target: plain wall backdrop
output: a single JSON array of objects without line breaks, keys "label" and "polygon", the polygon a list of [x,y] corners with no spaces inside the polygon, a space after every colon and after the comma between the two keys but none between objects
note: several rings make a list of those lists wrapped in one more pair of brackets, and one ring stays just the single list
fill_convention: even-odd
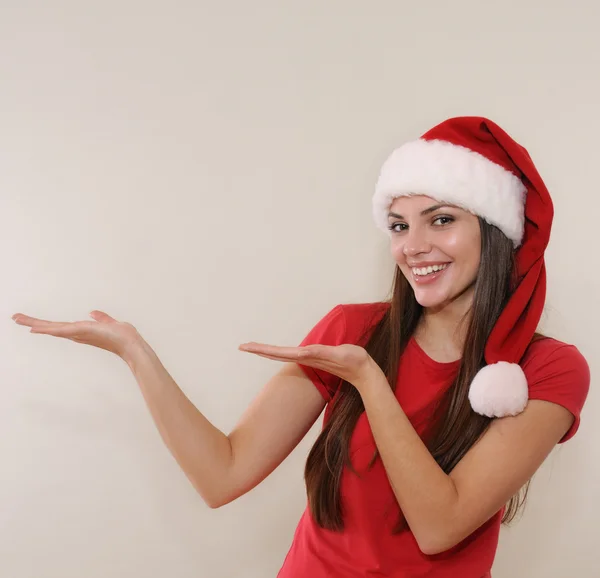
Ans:
[{"label": "plain wall backdrop", "polygon": [[303,464],[321,421],[280,468],[254,491],[218,511],[206,508],[162,443],[126,364],[110,353],[55,338],[31,335],[9,319],[16,311],[55,320],[82,320],[94,308],[135,324],[180,385],[211,421],[227,432],[278,365],[237,351],[238,343],[252,340],[295,345],[334,304],[386,298],[393,269],[385,238],[371,222],[371,196],[380,165],[392,149],[452,115],[487,115],[528,148],[555,200],[556,218],[547,258],[549,289],[543,331],[578,346],[592,366],[592,386],[578,436],[553,453],[535,477],[523,519],[502,535],[493,578],[595,578],[600,562],[598,546],[600,403],[597,387],[600,272],[597,253],[600,211],[595,170],[600,156],[598,2],[482,2],[242,1],[219,2],[111,0],[101,2],[0,0],[0,242],[2,277],[0,340],[0,577],[5,578],[274,578],[286,553],[305,503]]}]

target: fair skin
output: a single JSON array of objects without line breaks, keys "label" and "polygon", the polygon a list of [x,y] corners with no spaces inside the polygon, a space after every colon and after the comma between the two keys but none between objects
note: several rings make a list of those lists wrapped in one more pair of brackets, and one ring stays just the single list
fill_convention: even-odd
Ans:
[{"label": "fair skin", "polygon": [[[267,383],[228,436],[213,426],[185,396],[147,343],[132,326],[97,311],[91,314],[93,321],[59,323],[40,320],[20,314],[13,316],[17,324],[30,327],[33,333],[52,335],[101,348],[120,356],[131,368],[163,440],[208,506],[217,507],[236,499],[258,484],[285,459],[318,418],[326,402],[296,363],[323,369],[353,384],[361,395],[372,431],[394,493],[421,550],[428,555],[445,551],[461,541],[497,512],[530,478],[574,421],[568,410],[548,402],[531,400],[524,412],[515,417],[497,419],[448,476],[440,469],[406,417],[383,373],[364,349],[356,345],[289,347],[252,343],[241,345],[240,350],[285,363],[278,373]],[[398,267],[408,279],[425,311],[415,337],[430,356],[442,362],[460,358],[463,322],[472,301],[474,283],[479,263],[479,229],[476,217],[455,207],[434,207],[440,204],[426,196],[397,199],[390,208],[391,250]],[[427,279],[425,266],[432,266],[432,276]]]},{"label": "fair skin", "polygon": [[[390,207],[388,221],[391,232],[391,253],[400,270],[408,280],[415,294],[416,300],[423,306],[424,310],[420,325],[415,336],[424,349],[439,361],[452,361],[461,358],[464,335],[459,331],[466,326],[460,323],[468,312],[473,298],[474,284],[479,266],[481,241],[478,217],[460,209],[442,204],[424,196],[397,198]],[[418,274],[424,267],[442,267],[443,270],[425,275]]]}]

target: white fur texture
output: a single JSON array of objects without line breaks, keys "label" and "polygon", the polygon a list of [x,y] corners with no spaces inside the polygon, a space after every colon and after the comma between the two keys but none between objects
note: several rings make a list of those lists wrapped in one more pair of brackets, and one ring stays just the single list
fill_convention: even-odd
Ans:
[{"label": "white fur texture", "polygon": [[382,167],[373,198],[373,215],[377,226],[388,232],[388,209],[396,197],[414,195],[426,195],[440,201],[456,205],[477,215],[499,228],[518,247],[522,241],[524,226],[524,210],[526,187],[516,175],[478,153],[466,148],[445,141],[420,139],[405,144],[391,153]]},{"label": "white fur texture", "polygon": [[469,398],[472,407],[475,412],[490,417],[514,416],[522,412],[526,407],[528,400],[528,384],[522,368],[517,364],[505,362],[499,362],[483,367],[477,374],[470,385]]}]

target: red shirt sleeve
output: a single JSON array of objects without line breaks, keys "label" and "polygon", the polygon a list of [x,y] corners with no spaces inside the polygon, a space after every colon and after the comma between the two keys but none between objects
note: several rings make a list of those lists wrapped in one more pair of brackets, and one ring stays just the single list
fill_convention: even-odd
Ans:
[{"label": "red shirt sleeve", "polygon": [[[347,342],[346,337],[347,332],[345,316],[342,306],[338,305],[319,321],[302,341],[300,346],[316,344],[331,345],[336,346]],[[299,365],[314,384],[326,401],[330,401],[333,397],[341,382],[340,378],[327,372],[299,364]]]},{"label": "red shirt sleeve", "polygon": [[545,400],[561,405],[571,412],[575,418],[571,427],[559,443],[563,443],[575,435],[580,425],[580,415],[588,394],[590,382],[590,371],[587,361],[575,346],[562,343],[553,339],[545,338],[533,343],[527,352],[522,366],[529,384],[529,399]]}]

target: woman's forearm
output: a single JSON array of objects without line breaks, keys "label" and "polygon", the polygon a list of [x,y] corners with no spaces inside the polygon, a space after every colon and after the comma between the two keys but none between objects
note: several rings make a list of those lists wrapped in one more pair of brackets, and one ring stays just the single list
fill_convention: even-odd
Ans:
[{"label": "woman's forearm", "polygon": [[456,488],[452,480],[438,465],[408,419],[383,375],[376,377],[360,389],[370,426],[394,493],[406,519],[422,550],[426,553],[436,553],[441,550],[451,529],[458,499]]},{"label": "woman's forearm", "polygon": [[129,347],[123,358],[133,372],[151,414],[163,440],[191,482],[210,507],[217,507],[226,502],[227,480],[232,462],[232,448],[228,437],[209,422],[186,396],[170,375],[148,343],[141,338]]}]

